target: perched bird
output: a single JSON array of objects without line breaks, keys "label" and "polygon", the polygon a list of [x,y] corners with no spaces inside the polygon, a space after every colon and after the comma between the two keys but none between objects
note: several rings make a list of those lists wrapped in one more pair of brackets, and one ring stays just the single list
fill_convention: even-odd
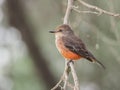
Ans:
[{"label": "perched bird", "polygon": [[73,31],[69,25],[65,24],[58,26],[55,31],[50,31],[50,33],[55,33],[55,37],[56,41],[55,39],[56,46],[58,50],[65,59],[70,60],[77,60],[83,58],[84,58],[92,62],[96,62],[97,63],[103,67],[105,70],[105,67],[101,62],[96,59],[90,51],[88,51],[85,45],[81,39],[75,35]]}]

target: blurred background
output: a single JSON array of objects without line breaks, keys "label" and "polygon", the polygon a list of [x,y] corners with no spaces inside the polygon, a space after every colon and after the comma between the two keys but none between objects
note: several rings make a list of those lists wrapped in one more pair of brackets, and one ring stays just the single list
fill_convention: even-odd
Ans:
[{"label": "blurred background", "polygon": [[[54,39],[54,35],[47,32],[50,30],[54,30],[56,26],[57,26],[63,23],[63,19],[65,12],[66,8],[67,0],[0,0],[0,90],[49,90],[57,83],[61,76],[64,70],[64,58],[60,55],[55,46]],[[80,86],[81,90],[120,90],[120,18],[116,18],[111,16],[105,15],[98,16],[91,14],[82,14],[84,13],[79,14],[73,10],[70,17],[70,24],[74,31],[84,42],[89,49],[96,57],[100,61],[106,66],[106,70],[104,70],[97,65],[90,62],[86,60],[80,60],[75,63],[75,68],[80,82]],[[97,6],[108,11],[120,13],[120,0],[85,0],[86,2]],[[79,10],[89,10],[80,4],[76,1],[75,5],[79,5]],[[72,83],[72,78],[70,75],[70,80]]]}]

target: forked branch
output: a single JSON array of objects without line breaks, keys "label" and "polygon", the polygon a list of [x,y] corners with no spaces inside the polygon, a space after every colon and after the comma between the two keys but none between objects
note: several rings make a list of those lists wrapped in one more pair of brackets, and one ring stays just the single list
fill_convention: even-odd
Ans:
[{"label": "forked branch", "polygon": [[80,11],[74,7],[73,6],[73,10],[74,10],[79,13],[87,13],[100,15],[105,14],[110,15],[108,16],[120,17],[120,14],[119,13],[115,13],[107,11],[98,7],[87,3],[82,0],[77,0],[79,3],[90,9],[94,10],[96,11]]}]

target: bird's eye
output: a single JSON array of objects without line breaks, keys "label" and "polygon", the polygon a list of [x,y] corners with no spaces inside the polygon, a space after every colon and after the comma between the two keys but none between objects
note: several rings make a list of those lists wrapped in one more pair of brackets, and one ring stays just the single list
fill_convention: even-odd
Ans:
[{"label": "bird's eye", "polygon": [[62,32],[62,29],[58,30],[61,32]]}]

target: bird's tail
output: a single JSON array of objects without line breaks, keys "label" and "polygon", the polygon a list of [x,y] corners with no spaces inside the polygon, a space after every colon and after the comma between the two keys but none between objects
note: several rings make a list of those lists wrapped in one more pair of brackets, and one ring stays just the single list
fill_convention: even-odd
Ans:
[{"label": "bird's tail", "polygon": [[96,60],[93,61],[95,62],[104,69],[106,69],[106,68],[100,61]]},{"label": "bird's tail", "polygon": [[106,67],[99,61],[94,57],[91,57],[86,59],[89,60],[89,61],[97,63],[98,65],[104,69],[106,69]]},{"label": "bird's tail", "polygon": [[87,60],[92,61],[90,62],[95,62],[104,69],[107,68],[99,61],[89,52],[89,57],[88,55]]}]

